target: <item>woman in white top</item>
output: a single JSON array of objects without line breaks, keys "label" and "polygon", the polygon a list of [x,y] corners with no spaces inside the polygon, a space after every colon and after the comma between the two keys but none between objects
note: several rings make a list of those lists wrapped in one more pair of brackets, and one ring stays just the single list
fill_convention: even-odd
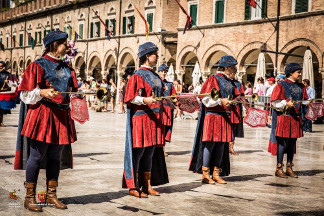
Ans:
[{"label": "woman in white top", "polygon": [[[102,83],[101,83],[100,87],[106,88],[108,91],[108,86],[107,79],[102,79]],[[104,103],[104,110],[103,108],[102,112],[107,112],[108,110],[108,101],[106,100],[102,102]]]},{"label": "woman in white top", "polygon": [[116,96],[116,92],[117,88],[113,80],[114,79],[110,79],[109,81],[110,85],[110,90],[111,98],[110,100],[112,108],[111,113],[114,113],[114,101]]}]

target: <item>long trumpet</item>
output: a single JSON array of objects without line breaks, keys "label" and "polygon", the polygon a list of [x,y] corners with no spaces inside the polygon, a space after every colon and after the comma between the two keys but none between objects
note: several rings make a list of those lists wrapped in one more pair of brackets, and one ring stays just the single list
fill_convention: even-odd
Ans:
[{"label": "long trumpet", "polygon": [[175,102],[177,101],[177,97],[187,97],[191,96],[202,97],[210,96],[212,99],[213,100],[217,100],[219,97],[219,90],[218,92],[216,88],[213,88],[209,93],[199,94],[183,95],[178,96],[175,94],[174,94],[170,96],[155,97],[154,93],[152,92],[153,99],[158,100],[156,101],[160,101],[164,99],[169,99],[173,102]]},{"label": "long trumpet", "polygon": [[70,94],[87,95],[96,95],[97,99],[101,100],[105,100],[108,99],[109,93],[107,89],[103,87],[101,87],[95,92],[66,92],[54,91],[53,94],[55,96],[59,94]]}]

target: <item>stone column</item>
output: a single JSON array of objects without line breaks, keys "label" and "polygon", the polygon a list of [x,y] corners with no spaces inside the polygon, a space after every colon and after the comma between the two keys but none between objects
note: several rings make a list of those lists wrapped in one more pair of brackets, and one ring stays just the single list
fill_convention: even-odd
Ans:
[{"label": "stone column", "polygon": [[118,102],[119,94],[120,80],[123,76],[125,73],[125,71],[123,70],[117,70],[117,74],[118,80],[117,78],[117,83],[115,83],[117,87],[116,93],[116,97],[115,99],[116,105],[115,109],[119,109]]},{"label": "stone column", "polygon": [[243,77],[246,73],[245,67],[244,66],[242,70],[237,72],[236,76],[237,76],[238,81],[242,83],[243,81]]}]

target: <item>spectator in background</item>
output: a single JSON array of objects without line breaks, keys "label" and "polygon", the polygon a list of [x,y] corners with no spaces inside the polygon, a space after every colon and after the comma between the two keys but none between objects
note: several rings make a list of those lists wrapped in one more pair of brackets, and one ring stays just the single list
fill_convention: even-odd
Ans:
[{"label": "spectator in background", "polygon": [[110,100],[112,109],[111,112],[111,113],[115,113],[114,112],[115,105],[114,105],[116,94],[117,88],[113,80],[114,79],[110,79],[109,81],[110,85],[110,92],[111,96]]},{"label": "spectator in background", "polygon": [[273,90],[276,85],[275,83],[275,79],[274,77],[270,77],[267,81],[268,81],[269,87],[266,92],[266,96],[267,96],[271,97]]},{"label": "spectator in background", "polygon": [[[108,86],[107,79],[103,79],[101,84],[100,87],[105,88],[108,92]],[[104,105],[104,109],[103,107],[102,112],[107,112],[108,110],[108,101],[106,100],[103,101]]]},{"label": "spectator in background", "polygon": [[257,93],[259,96],[263,96],[265,95],[264,90],[264,79],[261,77],[260,76],[257,80],[257,84],[254,88],[253,93]]},{"label": "spectator in background", "polygon": [[122,78],[120,79],[119,94],[118,102],[119,104],[120,114],[122,114],[126,112],[125,110],[124,103],[124,98],[126,87],[126,83],[124,78]]},{"label": "spectator in background", "polygon": [[[177,94],[181,94],[182,92],[182,85],[180,84],[180,80],[176,80],[175,82],[174,80],[174,86],[176,90]],[[174,119],[181,119],[182,114],[183,116],[183,111],[180,110],[178,106],[177,107],[175,110],[175,114]]]},{"label": "spectator in background", "polygon": [[81,77],[79,77],[77,78],[78,88],[80,88],[82,84],[82,80]]},{"label": "spectator in background", "polygon": [[308,132],[312,132],[312,121],[308,119],[305,117],[308,111],[309,105],[310,104],[312,99],[315,99],[315,89],[310,86],[310,82],[309,79],[304,79],[302,82],[302,83],[305,87],[307,92],[308,98],[309,101],[305,102],[303,102],[302,107],[302,113],[303,127],[303,131]]},{"label": "spectator in background", "polygon": [[252,83],[249,81],[247,81],[246,85],[246,89],[244,93],[246,94],[244,95],[252,95],[253,93],[252,87]]},{"label": "spectator in background", "polygon": [[279,74],[279,76],[278,74],[276,78],[277,82],[278,83],[279,83],[284,80],[285,80],[285,75],[283,74]]}]

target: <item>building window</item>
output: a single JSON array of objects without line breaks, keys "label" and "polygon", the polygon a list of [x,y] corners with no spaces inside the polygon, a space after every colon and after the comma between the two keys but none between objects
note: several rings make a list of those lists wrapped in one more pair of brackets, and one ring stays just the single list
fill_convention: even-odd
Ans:
[{"label": "building window", "polygon": [[[105,20],[105,24],[108,28],[112,35],[115,35],[115,29],[116,21],[113,17],[112,19],[107,19]],[[107,31],[105,31],[105,36],[107,36]]]},{"label": "building window", "polygon": [[223,23],[224,21],[224,0],[216,0],[215,3],[215,14],[214,12],[215,16],[214,23]]},{"label": "building window", "polygon": [[20,47],[24,46],[24,40],[23,42],[24,37],[23,39],[23,33],[20,33],[20,39],[19,37],[20,41],[19,39],[19,45]]},{"label": "building window", "polygon": [[49,29],[45,29],[44,32],[44,37],[51,31]]},{"label": "building window", "polygon": [[132,34],[134,33],[135,21],[135,17],[133,16],[129,16],[127,17],[123,17],[123,34]]},{"label": "building window", "polygon": [[83,34],[84,24],[83,23],[79,23],[78,37],[76,37],[76,39],[77,41],[80,37],[81,41],[83,38]]},{"label": "building window", "polygon": [[245,20],[250,20],[257,19],[266,18],[267,14],[267,0],[256,0],[254,1],[258,4],[255,9],[246,2],[248,1],[245,1]]},{"label": "building window", "polygon": [[92,22],[90,28],[90,38],[95,38],[100,37],[100,21],[96,22]]},{"label": "building window", "polygon": [[296,15],[297,13],[308,12],[308,0],[295,0],[295,11]]},{"label": "building window", "polygon": [[148,13],[147,16],[147,21],[149,25],[149,32],[152,32],[153,30],[153,20],[154,16],[153,13]]},{"label": "building window", "polygon": [[31,33],[27,33],[28,39],[28,46],[31,46],[32,42],[32,38]]},{"label": "building window", "polygon": [[[12,47],[14,47],[15,49],[16,45],[16,35],[13,35],[12,38]],[[7,42],[7,46],[9,46],[9,42],[8,41],[9,41],[9,37],[7,37]]]},{"label": "building window", "polygon": [[190,17],[191,17],[193,22],[192,26],[196,26],[197,24],[198,11],[197,8],[198,10],[198,5],[196,4],[191,4],[189,5],[190,11]]}]

